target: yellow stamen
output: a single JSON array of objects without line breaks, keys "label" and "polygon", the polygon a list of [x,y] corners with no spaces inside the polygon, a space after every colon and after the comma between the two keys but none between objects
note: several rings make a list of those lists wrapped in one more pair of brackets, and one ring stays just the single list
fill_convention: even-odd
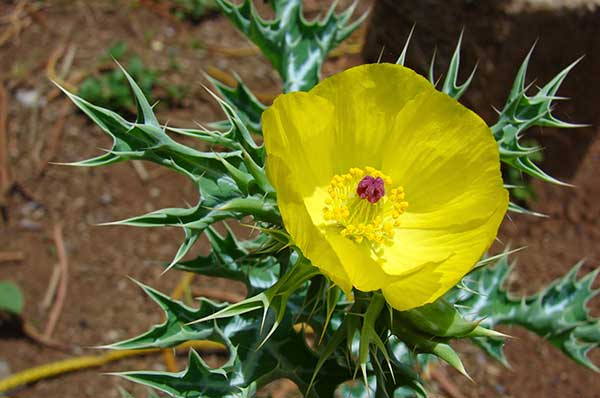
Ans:
[{"label": "yellow stamen", "polygon": [[[324,218],[328,223],[341,227],[341,235],[360,243],[366,240],[370,243],[378,245],[393,239],[395,231],[400,225],[399,219],[408,206],[403,188],[399,186],[392,187],[392,178],[373,168],[368,166],[364,168],[351,168],[346,174],[334,175],[327,189],[329,195],[325,200],[323,211]],[[366,176],[383,179],[386,187],[386,194],[374,203],[360,197],[357,193],[357,185]]]}]

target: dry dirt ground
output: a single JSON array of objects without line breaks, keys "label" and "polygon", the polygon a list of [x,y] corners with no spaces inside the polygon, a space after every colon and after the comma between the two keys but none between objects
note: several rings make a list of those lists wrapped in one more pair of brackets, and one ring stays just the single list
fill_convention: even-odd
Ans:
[{"label": "dry dirt ground", "polygon": [[[175,109],[158,104],[159,119],[187,127],[195,120],[205,122],[220,119],[219,110],[202,88],[203,72],[211,67],[238,72],[252,88],[268,96],[279,91],[280,81],[261,55],[232,56],[222,49],[250,48],[250,44],[222,17],[214,16],[192,25],[166,16],[159,8],[145,6],[149,2],[65,1],[51,1],[22,20],[6,22],[18,2],[0,1],[1,29],[18,22],[20,29],[0,47],[0,79],[8,97],[8,148],[10,171],[18,189],[8,196],[4,221],[0,225],[0,251],[19,251],[25,255],[21,261],[0,263],[0,279],[11,279],[22,287],[26,301],[24,318],[39,331],[44,330],[49,311],[42,303],[58,258],[52,233],[54,226],[61,223],[70,267],[65,305],[52,339],[77,348],[76,353],[95,354],[88,347],[134,336],[160,320],[159,310],[128,280],[128,276],[169,293],[181,277],[174,271],[160,277],[162,269],[158,264],[170,260],[181,237],[178,231],[95,226],[101,223],[164,207],[179,206],[196,201],[192,187],[180,176],[158,172],[151,166],[145,166],[148,179],[128,163],[96,169],[44,166],[49,154],[53,161],[66,162],[91,157],[110,145],[109,139],[57,94],[47,78],[47,64],[58,56],[57,71],[66,82],[76,82],[79,76],[95,73],[100,55],[119,39],[142,56],[145,64],[163,71],[163,78],[174,84],[186,84],[190,91]],[[600,261],[600,252],[595,242],[600,238],[600,188],[596,174],[600,164],[600,141],[595,139],[573,180],[576,189],[534,184],[539,200],[531,206],[552,216],[549,220],[518,216],[506,221],[499,238],[516,246],[525,246],[509,287],[517,293],[530,293],[562,274],[581,258],[587,258],[583,273],[593,270]],[[600,379],[590,371],[578,366],[541,339],[518,329],[507,330],[518,338],[507,343],[507,353],[513,369],[504,369],[472,348],[461,346],[467,357],[467,366],[477,384],[471,384],[449,369],[442,370],[465,397],[600,397]],[[117,370],[140,369],[165,369],[161,356],[125,360],[97,369],[79,372],[44,381],[14,392],[13,397],[77,398],[82,397],[118,397],[117,385],[143,397],[144,389],[103,373]],[[70,352],[49,348],[19,336],[14,330],[3,328],[0,343],[0,361],[7,367],[0,376],[71,356]],[[362,61],[357,54],[346,54],[328,61],[325,72],[330,74]],[[195,292],[213,286],[235,290],[224,281],[195,280]],[[17,99],[25,93],[39,93],[41,104],[30,106]],[[315,11],[324,2],[306,2]],[[179,67],[175,68],[169,62],[174,56]],[[450,396],[442,388],[436,396]],[[72,66],[63,60],[72,55]],[[598,301],[591,303],[598,314]],[[207,250],[204,242],[198,250]]]}]

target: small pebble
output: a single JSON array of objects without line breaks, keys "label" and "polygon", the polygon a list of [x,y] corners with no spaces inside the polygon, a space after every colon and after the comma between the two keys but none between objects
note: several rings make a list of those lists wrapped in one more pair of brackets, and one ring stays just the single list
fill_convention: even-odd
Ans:
[{"label": "small pebble", "polygon": [[25,218],[19,221],[19,227],[22,229],[30,231],[38,231],[42,229],[42,225],[39,223],[32,220],[28,218]]},{"label": "small pebble", "polygon": [[507,390],[505,386],[498,384],[495,385],[495,390],[500,394],[505,394]]},{"label": "small pebble", "polygon": [[153,40],[151,43],[151,49],[157,52],[161,52],[164,48],[164,43],[160,41],[156,40]]},{"label": "small pebble", "polygon": [[0,379],[3,379],[11,375],[11,371],[10,367],[7,362],[1,359],[0,360]]},{"label": "small pebble", "polygon": [[22,206],[20,210],[21,214],[27,216],[31,215],[35,210],[41,207],[42,206],[38,203],[33,201],[29,201]]},{"label": "small pebble", "polygon": [[160,196],[161,192],[161,191],[159,188],[155,187],[151,187],[149,191],[149,194],[151,198],[156,198]]},{"label": "small pebble", "polygon": [[73,207],[76,209],[82,208],[85,204],[86,202],[86,198],[82,196],[81,196],[77,198],[72,202]]},{"label": "small pebble", "polygon": [[109,205],[111,204],[113,200],[112,195],[108,192],[104,192],[100,197],[100,203],[103,205]]},{"label": "small pebble", "polygon": [[176,32],[174,28],[170,26],[164,28],[164,35],[167,37],[172,37],[174,36]]},{"label": "small pebble", "polygon": [[29,89],[19,89],[16,93],[16,97],[17,101],[27,108],[36,108],[42,106],[46,104],[45,98],[41,98],[40,94],[37,90]]},{"label": "small pebble", "polygon": [[117,288],[119,291],[123,291],[127,289],[131,286],[125,279],[120,279],[117,283]]},{"label": "small pebble", "polygon": [[119,340],[121,334],[119,331],[112,329],[114,330],[109,330],[109,331],[105,333],[105,339],[110,342]]}]

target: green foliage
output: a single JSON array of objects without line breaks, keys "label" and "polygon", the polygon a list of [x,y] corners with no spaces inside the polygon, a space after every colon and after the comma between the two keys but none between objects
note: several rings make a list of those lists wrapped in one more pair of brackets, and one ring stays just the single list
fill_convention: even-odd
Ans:
[{"label": "green foliage", "polygon": [[13,314],[17,315],[21,314],[23,307],[23,297],[22,293],[20,289],[15,283],[8,281],[0,281],[0,311],[4,311]]},{"label": "green foliage", "polygon": [[[599,291],[591,288],[599,269],[577,280],[577,274],[582,264],[577,264],[571,271],[536,294],[526,297],[514,297],[505,290],[504,284],[512,268],[505,255],[493,268],[482,268],[467,276],[463,282],[464,289],[453,292],[456,304],[463,308],[463,312],[477,319],[482,319],[481,324],[491,328],[501,324],[512,324],[519,325],[543,337],[560,349],[575,361],[591,369],[598,371],[597,367],[586,357],[589,351],[600,344],[600,320],[591,316],[587,304]],[[478,338],[474,340],[490,355],[506,364],[506,359],[502,352],[502,345],[500,341],[483,338]]]},{"label": "green foliage", "polygon": [[[87,77],[78,88],[78,96],[98,106],[108,108],[114,111],[129,115],[133,114],[135,107],[135,102],[132,98],[128,80],[119,68],[103,67],[99,73],[94,76]],[[129,54],[125,42],[117,42],[107,50],[106,55],[100,58],[100,62],[111,64],[112,60],[125,61],[128,72],[134,79],[146,98],[160,99],[172,104],[180,100],[186,94],[186,89],[180,86],[167,83],[160,78],[160,71],[145,66],[139,56]],[[160,97],[156,97],[157,88],[164,93]]]},{"label": "green foliage", "polygon": [[[537,198],[532,182],[533,177],[528,174],[523,173],[521,170],[506,165],[503,169],[503,176],[506,183],[506,188],[509,189],[511,197],[514,201],[509,204],[509,211],[541,217],[547,217],[543,214],[532,211],[516,203],[526,204],[527,201],[534,200]],[[539,162],[543,159],[542,152],[540,151],[529,155],[532,161]],[[531,140],[531,145],[535,145],[535,141]]]},{"label": "green foliage", "polygon": [[[211,77],[207,76],[209,80],[224,99],[234,110],[244,124],[254,133],[261,134],[261,117],[262,113],[267,107],[258,100],[246,85],[241,80],[239,76],[235,74],[235,78],[237,82],[237,87],[230,87]],[[213,127],[220,129],[226,129],[230,127],[227,121],[223,121],[215,124]]]},{"label": "green foliage", "polygon": [[[140,336],[105,347],[115,349],[163,348],[172,347],[189,340],[208,340],[220,342],[226,346],[229,352],[229,358],[226,364],[216,369],[209,369],[195,352],[190,353],[188,369],[179,373],[157,372],[127,372],[119,374],[130,380],[147,385],[175,396],[198,397],[247,396],[257,388],[273,380],[284,377],[293,380],[308,397],[330,397],[341,384],[353,379],[353,370],[347,366],[348,357],[344,350],[330,353],[329,345],[317,353],[308,347],[303,332],[295,332],[292,327],[306,310],[301,301],[306,298],[306,290],[284,302],[287,308],[280,320],[280,326],[265,341],[266,329],[259,326],[264,320],[261,315],[251,311],[242,311],[201,323],[193,321],[229,308],[226,304],[214,304],[211,300],[201,299],[199,309],[194,309],[170,298],[145,285],[139,284],[142,288],[164,311],[166,320]],[[413,354],[397,340],[388,339],[387,344],[392,354],[391,360],[397,385],[407,385],[419,392],[419,396],[426,396],[418,376],[411,368],[411,362],[416,360]],[[318,382],[313,382],[315,368],[319,370]],[[278,322],[271,313],[266,322]],[[380,374],[390,378],[390,373],[380,369]],[[379,388],[390,387],[389,383],[380,383]]]},{"label": "green foliage", "polygon": [[[113,68],[108,70],[103,71],[96,76],[87,77],[81,84],[78,90],[78,95],[84,99],[99,106],[108,107],[116,111],[125,112],[131,112],[135,105],[132,99],[128,82],[124,74],[118,69]],[[127,65],[127,69],[140,87],[145,96],[150,97],[151,93],[157,82],[158,76],[158,71],[151,69],[145,67],[139,57],[134,56],[129,59]],[[112,57],[116,60],[120,60],[125,57],[127,50],[126,44],[122,42],[118,42],[109,49],[104,59],[108,59]]]},{"label": "green foliage", "polygon": [[422,332],[442,337],[461,336],[467,335],[473,331],[478,326],[478,322],[466,321],[454,307],[443,298],[433,303],[423,306],[410,311],[398,313],[399,320],[410,323]]},{"label": "green foliage", "polygon": [[[190,350],[187,369],[176,374],[170,374],[163,372],[126,372],[118,374],[126,379],[149,386],[173,396],[183,396],[191,398],[207,397],[224,398],[241,398],[252,397],[256,391],[254,385],[244,387],[231,383],[241,371],[241,365],[234,352],[232,354],[232,359],[226,364],[216,369],[209,368],[195,350]],[[231,376],[233,380],[228,380]]]},{"label": "green foliage", "polygon": [[238,303],[232,304],[221,310],[215,312],[208,316],[197,319],[193,323],[203,322],[240,315],[262,309],[263,313],[261,324],[261,330],[262,330],[266,320],[269,309],[276,315],[272,326],[264,338],[259,347],[263,345],[276,330],[284,318],[287,308],[287,304],[293,294],[298,290],[310,279],[319,275],[319,270],[304,258],[297,260],[288,272],[282,275],[278,281],[272,286],[264,291]]},{"label": "green foliage", "polygon": [[276,283],[280,272],[280,262],[276,256],[269,254],[275,243],[267,234],[261,234],[253,240],[239,241],[228,228],[224,237],[211,226],[204,231],[210,243],[211,251],[207,256],[199,256],[194,259],[177,263],[173,268],[189,272],[192,272],[208,276],[225,278],[244,283],[249,295],[253,296],[269,288]]},{"label": "green foliage", "polygon": [[366,17],[366,13],[351,23],[350,20],[357,2],[343,12],[336,14],[335,10],[336,2],[334,2],[327,14],[321,19],[307,21],[304,17],[302,11],[302,0],[269,0],[275,12],[275,18],[271,20],[264,20],[258,13],[251,0],[245,0],[239,5],[234,4],[227,0],[216,0],[223,13],[231,20],[234,25],[259,47],[265,56],[279,73],[282,79],[285,92],[308,90],[319,81],[321,67],[328,53],[349,36],[362,22]]},{"label": "green foliage", "polygon": [[[441,91],[458,100],[461,98],[470,85],[474,77],[477,67],[474,68],[468,78],[462,84],[458,84],[458,77],[460,65],[460,55],[463,36],[461,32],[455,50],[451,58],[445,78],[442,86]],[[435,52],[430,64],[429,73],[429,81],[435,86],[437,86],[438,81],[435,76],[434,70],[435,60]]]},{"label": "green foliage", "polygon": [[538,89],[535,95],[527,95],[532,85],[526,85],[526,74],[533,50],[532,48],[519,69],[505,105],[499,113],[498,121],[491,128],[494,135],[499,144],[501,160],[510,166],[516,169],[547,182],[566,185],[547,174],[534,163],[535,155],[542,149],[536,146],[524,146],[521,141],[526,131],[533,127],[577,128],[582,125],[567,123],[556,118],[552,113],[555,101],[563,99],[557,96],[557,92],[570,71],[575,67],[579,60],[566,67],[545,85]]},{"label": "green foliage", "polygon": [[[196,205],[190,208],[169,208],[114,223],[128,225],[150,227],[171,226],[183,229],[185,238],[171,265],[182,259],[206,228],[215,223],[228,218],[240,218],[246,215],[254,215],[255,219],[271,223],[279,223],[279,216],[272,188],[268,182],[262,166],[264,162],[264,149],[256,145],[246,127],[227,104],[220,102],[229,119],[230,129],[225,132],[168,128],[159,124],[150,105],[146,99],[141,88],[128,73],[123,70],[134,94],[138,110],[137,121],[133,124],[112,111],[92,104],[76,95],[66,92],[73,102],[113,139],[113,147],[102,156],[70,164],[76,166],[99,166],[132,159],[145,160],[159,164],[190,178],[198,189],[201,199]],[[201,151],[182,145],[172,138],[166,131],[193,136],[209,144],[217,144],[227,148],[229,152]]]},{"label": "green foliage", "polygon": [[[189,322],[227,307],[202,298],[199,309],[192,309],[146,286],[141,285],[145,292],[165,311],[166,321],[145,334],[133,339],[110,346],[117,349],[163,347],[170,347],[189,340],[207,339],[225,344],[229,352],[229,358],[226,364],[216,369],[209,369],[196,353],[190,353],[188,369],[184,372],[172,374],[167,372],[128,372],[120,374],[129,379],[150,386],[177,396],[195,397],[248,396],[258,387],[278,378],[286,377],[298,384],[302,388],[306,388],[317,360],[315,353],[308,347],[302,332],[293,332],[294,317],[292,313],[299,311],[298,300],[289,300],[286,304],[290,309],[281,320],[281,327],[275,331],[259,350],[258,345],[264,336],[260,328],[260,315],[250,312],[206,322],[190,324]],[[311,396],[316,397],[330,397],[337,385],[351,378],[351,373],[341,367],[334,361],[328,361],[323,368],[323,378]]]}]

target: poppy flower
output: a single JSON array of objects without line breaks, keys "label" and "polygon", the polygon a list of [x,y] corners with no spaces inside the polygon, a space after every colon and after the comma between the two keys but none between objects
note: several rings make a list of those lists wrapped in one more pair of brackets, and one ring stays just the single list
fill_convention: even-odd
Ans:
[{"label": "poppy flower", "polygon": [[408,310],[434,301],[458,283],[472,268],[493,242],[508,205],[508,195],[501,176],[498,147],[486,123],[477,115],[447,95],[438,91],[424,78],[408,68],[392,64],[361,65],[325,79],[308,92],[297,92],[280,95],[261,117],[267,155],[266,164],[267,174],[277,193],[277,200],[284,224],[295,246],[321,271],[349,295],[353,288],[363,291],[381,290],[389,303],[398,310]]}]

